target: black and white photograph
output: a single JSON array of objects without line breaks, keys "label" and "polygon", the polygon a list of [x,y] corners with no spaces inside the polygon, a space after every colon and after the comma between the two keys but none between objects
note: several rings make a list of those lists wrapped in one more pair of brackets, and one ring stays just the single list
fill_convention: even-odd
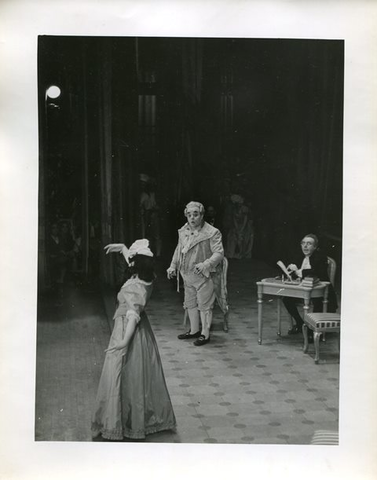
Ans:
[{"label": "black and white photograph", "polygon": [[54,1],[4,0],[0,5],[0,125],[0,273],[1,277],[0,420],[2,429],[0,477],[11,480],[104,478],[111,477],[240,479],[251,475],[274,479],[375,479],[375,406],[377,400],[373,319],[374,315],[376,171],[376,6],[367,1],[326,2],[275,0],[207,0],[111,0],[106,3],[94,0]]},{"label": "black and white photograph", "polygon": [[322,40],[226,38],[86,37],[40,36],[38,42],[39,172],[39,242],[35,440],[47,441],[133,441],[193,443],[289,444],[338,443],[342,248],[342,206],[344,41]]}]

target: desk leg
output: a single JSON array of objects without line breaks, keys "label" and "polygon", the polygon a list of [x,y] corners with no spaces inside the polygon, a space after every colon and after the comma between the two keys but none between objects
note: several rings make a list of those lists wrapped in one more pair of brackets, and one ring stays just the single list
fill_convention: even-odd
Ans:
[{"label": "desk leg", "polygon": [[[328,309],[328,293],[329,287],[327,284],[324,291],[323,304],[323,312],[326,313]],[[325,332],[323,332],[322,337],[322,341],[325,342],[326,340],[326,336]],[[318,351],[318,356],[316,352],[316,357],[318,361],[319,358],[319,353]],[[317,361],[316,363],[318,363]]]},{"label": "desk leg", "polygon": [[304,300],[304,321],[306,320],[306,316],[309,311],[310,307],[310,294],[305,293]]},{"label": "desk leg", "polygon": [[304,319],[303,332],[304,342],[303,349],[304,353],[307,353],[308,349],[308,337],[306,321],[306,316],[309,310],[310,306],[310,294],[305,294],[304,299]]},{"label": "desk leg", "polygon": [[262,341],[262,316],[263,300],[263,296],[262,292],[258,291],[258,301],[257,299],[258,307],[258,344],[261,345]]},{"label": "desk leg", "polygon": [[277,312],[278,322],[277,335],[280,336],[281,336],[281,298],[279,297],[277,297]]},{"label": "desk leg", "polygon": [[308,328],[306,324],[304,322],[303,327],[303,333],[304,341],[303,352],[306,353],[307,353],[308,349],[308,331],[307,333]]}]

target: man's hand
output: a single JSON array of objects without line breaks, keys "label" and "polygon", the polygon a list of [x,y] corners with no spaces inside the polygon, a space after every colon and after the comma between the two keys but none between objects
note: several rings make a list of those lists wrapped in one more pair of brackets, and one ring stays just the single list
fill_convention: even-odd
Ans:
[{"label": "man's hand", "polygon": [[170,266],[167,270],[167,278],[170,279],[176,276],[177,274],[176,269],[171,267]]},{"label": "man's hand", "polygon": [[288,265],[287,269],[290,273],[295,272],[299,269],[298,268],[295,264],[292,264]]},{"label": "man's hand", "polygon": [[197,275],[202,275],[205,269],[205,267],[204,263],[199,263],[195,265],[194,269],[194,273],[199,274]]}]

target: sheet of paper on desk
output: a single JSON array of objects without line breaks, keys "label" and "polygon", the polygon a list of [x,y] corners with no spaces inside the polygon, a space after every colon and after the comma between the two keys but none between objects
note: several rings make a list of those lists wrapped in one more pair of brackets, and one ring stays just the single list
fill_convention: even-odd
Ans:
[{"label": "sheet of paper on desk", "polygon": [[278,261],[277,264],[282,270],[289,280],[292,281],[292,280],[291,276],[286,267],[282,261]]}]

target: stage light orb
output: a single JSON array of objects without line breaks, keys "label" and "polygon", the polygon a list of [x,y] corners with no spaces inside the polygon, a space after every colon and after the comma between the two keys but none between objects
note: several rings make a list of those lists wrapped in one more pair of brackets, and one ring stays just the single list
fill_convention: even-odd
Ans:
[{"label": "stage light orb", "polygon": [[46,92],[47,96],[48,97],[54,99],[58,98],[60,96],[61,92],[60,88],[57,86],[53,85],[49,87]]}]

